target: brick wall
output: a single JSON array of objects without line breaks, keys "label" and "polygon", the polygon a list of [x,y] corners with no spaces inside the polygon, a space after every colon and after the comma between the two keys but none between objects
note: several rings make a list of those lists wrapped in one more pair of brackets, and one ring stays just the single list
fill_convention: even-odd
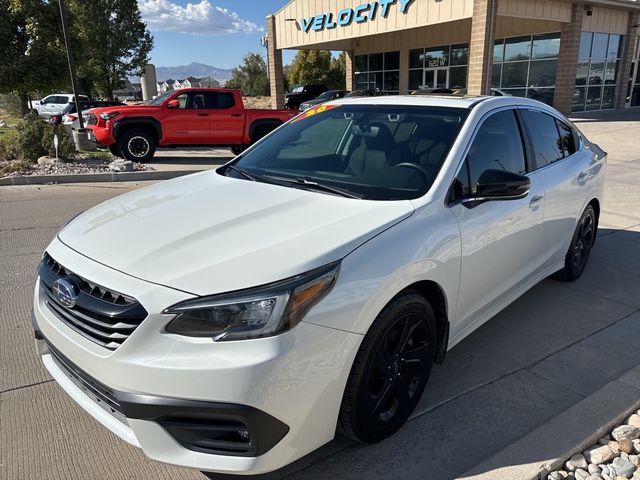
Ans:
[{"label": "brick wall", "polygon": [[284,80],[282,54],[282,50],[276,48],[275,16],[268,16],[267,19],[268,58],[269,76],[270,83],[271,103],[272,108],[277,109],[284,109]]},{"label": "brick wall", "polygon": [[554,100],[553,106],[562,113],[566,115],[571,113],[572,102],[574,91],[581,33],[584,15],[584,3],[573,4],[571,22],[563,24],[561,31],[560,48],[557,66]]},{"label": "brick wall", "polygon": [[497,0],[475,0],[473,6],[473,12],[469,53],[467,88],[468,93],[472,95],[479,95],[488,94],[491,86],[491,76],[497,5]]},{"label": "brick wall", "polygon": [[354,54],[352,50],[348,50],[345,55],[346,59],[345,75],[346,77],[346,85],[345,89],[348,91],[353,91],[354,80],[353,76],[354,66]]}]

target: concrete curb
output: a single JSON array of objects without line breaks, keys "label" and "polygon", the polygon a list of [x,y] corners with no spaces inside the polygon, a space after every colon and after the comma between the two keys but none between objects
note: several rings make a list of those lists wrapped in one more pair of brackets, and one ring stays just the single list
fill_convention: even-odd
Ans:
[{"label": "concrete curb", "polygon": [[640,407],[640,364],[628,372],[587,397],[480,464],[457,478],[467,480],[546,480],[547,473],[562,468],[564,462],[573,454],[580,453],[588,447],[597,443],[598,439],[607,434],[617,425],[623,422],[625,418]]},{"label": "concrete curb", "polygon": [[0,178],[0,186],[35,185],[39,184],[62,183],[83,183],[106,182],[144,181],[157,180],[166,180],[198,172],[202,170],[177,170],[175,171],[151,171],[129,172],[115,172],[91,174],[48,175],[17,176]]}]

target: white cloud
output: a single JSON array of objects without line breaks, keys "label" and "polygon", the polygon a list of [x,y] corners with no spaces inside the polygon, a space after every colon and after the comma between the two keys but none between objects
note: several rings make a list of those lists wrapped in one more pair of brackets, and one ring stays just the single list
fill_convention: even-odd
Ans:
[{"label": "white cloud", "polygon": [[184,7],[166,0],[138,0],[139,6],[143,18],[151,31],[170,31],[198,35],[221,35],[240,32],[245,33],[263,32],[264,28],[252,22],[242,19],[237,13],[221,7],[211,5],[210,0],[202,0],[198,3],[189,3]]}]

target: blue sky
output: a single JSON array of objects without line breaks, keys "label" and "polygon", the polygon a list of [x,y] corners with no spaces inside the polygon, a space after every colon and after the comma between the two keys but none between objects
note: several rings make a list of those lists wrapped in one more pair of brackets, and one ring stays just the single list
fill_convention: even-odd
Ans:
[{"label": "blue sky", "polygon": [[[257,52],[265,56],[266,50],[259,42],[266,31],[266,16],[275,12],[285,4],[287,0],[138,0],[142,15],[154,37],[155,45],[151,55],[151,62],[158,66],[175,66],[198,62],[222,68],[231,68],[237,66],[246,53]],[[284,51],[284,64],[289,63],[295,53]]]}]

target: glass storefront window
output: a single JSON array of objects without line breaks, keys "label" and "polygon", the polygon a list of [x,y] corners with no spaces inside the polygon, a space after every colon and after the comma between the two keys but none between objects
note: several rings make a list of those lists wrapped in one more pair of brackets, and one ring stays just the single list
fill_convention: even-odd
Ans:
[{"label": "glass storefront window", "polygon": [[581,59],[577,65],[576,76],[576,80],[575,85],[587,85],[587,79],[589,68],[589,61]]},{"label": "glass storefront window", "polygon": [[418,68],[424,68],[424,49],[414,49],[409,51],[409,69]]},{"label": "glass storefront window", "polygon": [[394,52],[388,52],[384,53],[384,70],[399,70],[400,66],[400,51]]},{"label": "glass storefront window", "polygon": [[390,72],[385,72],[384,77],[384,91],[399,91],[399,81],[400,75],[399,71],[392,71]]},{"label": "glass storefront window", "polygon": [[607,54],[607,59],[617,59],[621,50],[620,45],[621,47],[621,42],[622,36],[615,34],[611,34],[609,40]]},{"label": "glass storefront window", "polygon": [[502,88],[503,91],[513,96],[526,97],[526,88],[518,89],[512,89]]},{"label": "glass storefront window", "polygon": [[431,48],[425,49],[425,68],[445,67],[449,65],[449,46],[444,47]]},{"label": "glass storefront window", "polygon": [[591,59],[606,59],[607,55],[608,37],[609,35],[605,33],[595,33],[593,39],[591,54]]},{"label": "glass storefront window", "polygon": [[527,86],[527,77],[529,62],[512,62],[512,63],[503,63],[502,81],[501,86],[506,88],[513,87]]},{"label": "glass storefront window", "polygon": [[580,88],[575,88],[572,103],[572,111],[581,111],[585,109],[586,88],[582,87]]},{"label": "glass storefront window", "polygon": [[553,101],[554,94],[555,88],[528,88],[526,96],[529,98],[540,101],[549,105],[552,105]]},{"label": "glass storefront window", "polygon": [[423,78],[423,69],[418,70],[410,70],[409,73],[409,87],[408,85],[409,90],[415,90],[419,89],[422,84]]},{"label": "glass storefront window", "polygon": [[379,71],[383,70],[383,55],[384,54],[381,53],[377,54],[373,54],[369,55],[369,66],[368,70],[371,71]]},{"label": "glass storefront window", "polygon": [[601,98],[602,94],[602,87],[588,87],[587,90],[586,106],[586,110],[596,110],[600,109]]},{"label": "glass storefront window", "polygon": [[361,72],[368,71],[368,56],[366,55],[357,55],[355,58],[355,71],[357,72]]},{"label": "glass storefront window", "polygon": [[504,61],[507,62],[512,61],[527,60],[530,58],[531,44],[531,36],[526,37],[521,37],[506,39],[505,42],[505,48]]},{"label": "glass storefront window", "polygon": [[[469,50],[468,45],[464,44],[462,45],[452,45],[451,49],[450,58],[450,66],[460,66],[468,64],[468,52]],[[466,85],[466,79],[465,82]]]},{"label": "glass storefront window", "polygon": [[500,63],[494,63],[492,69],[492,79],[491,86],[494,88],[499,88],[501,84],[501,72],[502,64]]},{"label": "glass storefront window", "polygon": [[504,40],[500,39],[502,40],[496,40],[494,44],[493,58],[493,62],[502,62],[504,57]]},{"label": "glass storefront window", "polygon": [[634,87],[631,96],[630,106],[633,107],[639,107],[640,105],[640,87]]},{"label": "glass storefront window", "polygon": [[593,34],[590,32],[582,32],[581,37],[579,51],[579,57],[587,58],[591,57],[591,46]]},{"label": "glass storefront window", "polygon": [[543,61],[534,61],[530,63],[529,78],[527,86],[532,87],[547,86],[549,87],[554,86],[557,66],[557,60],[545,60]]},{"label": "glass storefront window", "polygon": [[449,88],[454,89],[466,88],[467,70],[467,66],[459,66],[457,67],[451,67],[449,71]]},{"label": "glass storefront window", "polygon": [[596,62],[592,61],[590,67],[588,80],[590,85],[598,85],[603,83],[604,73],[604,62]]},{"label": "glass storefront window", "polygon": [[603,87],[601,108],[605,109],[606,108],[614,108],[615,98],[615,93],[616,89],[614,85],[614,87]]},{"label": "glass storefront window", "polygon": [[614,60],[612,61],[608,61],[605,68],[604,75],[604,83],[611,85],[611,84],[615,85],[617,81],[617,71],[619,67],[619,62]]},{"label": "glass storefront window", "polygon": [[532,52],[532,59],[538,59],[557,58],[559,54],[560,42],[560,38],[554,34],[549,35],[538,35],[533,37]]}]

